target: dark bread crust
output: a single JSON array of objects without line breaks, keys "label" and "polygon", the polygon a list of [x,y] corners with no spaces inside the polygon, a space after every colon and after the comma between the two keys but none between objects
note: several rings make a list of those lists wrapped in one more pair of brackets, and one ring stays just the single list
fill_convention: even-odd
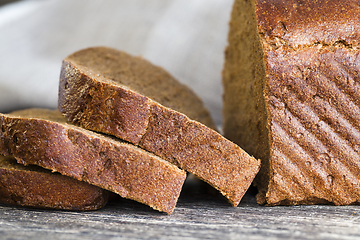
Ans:
[{"label": "dark bread crust", "polygon": [[[258,126],[266,127],[268,140],[258,144],[269,151],[268,156],[261,156],[263,152],[260,147],[249,152],[262,159],[262,168],[255,182],[260,191],[257,197],[258,203],[270,205],[291,204],[319,204],[328,203],[338,205],[358,204],[360,200],[360,151],[359,147],[360,139],[360,103],[359,99],[360,65],[360,7],[358,1],[301,1],[297,0],[283,1],[274,0],[270,1],[235,1],[231,25],[224,75],[225,94],[229,100],[224,104],[226,110],[228,105],[234,105],[232,113],[225,112],[225,122],[232,122],[231,116],[242,116],[243,112],[235,108],[256,110],[258,116],[267,121]],[[243,140],[251,136],[246,130],[250,126],[242,124],[225,126],[227,136],[234,132],[243,133],[242,139],[234,134],[230,138],[242,146]],[[262,85],[262,88],[238,88],[244,86],[252,80],[241,78],[239,73],[257,71],[263,72],[254,85]],[[244,32],[244,23],[237,20],[237,16],[243,16],[250,12],[247,19],[251,24],[249,32]],[[230,89],[237,89],[240,96],[246,92],[255,92],[252,97],[246,101],[240,100]],[[250,61],[246,56],[257,59],[253,65],[245,69],[234,56],[240,56],[243,62]],[[238,39],[253,36],[255,48],[251,48]],[[254,102],[265,102],[265,108],[254,108]],[[245,3],[250,7],[244,11],[239,6]],[[240,53],[237,49],[245,50]]]},{"label": "dark bread crust", "polygon": [[105,206],[108,200],[109,192],[105,190],[87,183],[79,181],[69,177],[54,173],[36,166],[30,166],[26,167],[17,163],[13,157],[0,156],[0,202],[3,203],[13,205],[40,208],[46,208],[68,210],[96,210]]},{"label": "dark bread crust", "polygon": [[359,1],[351,0],[317,0],[311,1],[289,0],[285,1],[279,0],[258,0],[256,3],[256,14],[258,22],[259,33],[262,34],[266,42],[272,44],[281,45],[285,42],[291,47],[296,47],[302,45],[310,45],[314,43],[320,43],[326,45],[331,45],[337,42],[343,42],[349,45],[358,45],[360,42],[359,24],[360,20],[360,5]]},{"label": "dark bread crust", "polygon": [[174,209],[186,176],[185,172],[152,154],[130,144],[119,141],[63,122],[64,120],[57,122],[48,119],[62,119],[60,112],[35,109],[15,112],[11,115],[5,114],[0,114],[0,152],[5,155],[13,155],[21,164],[34,164],[89,183],[114,192],[125,198],[132,199],[148,205],[157,210],[166,212],[170,214]]},{"label": "dark bread crust", "polygon": [[[131,90],[122,84],[122,79],[110,79],[107,75],[117,76],[117,68],[94,66],[93,61],[101,63],[108,56],[103,54],[104,48],[94,48],[80,51],[71,55],[64,60],[61,72],[59,94],[59,109],[66,116],[68,120],[85,128],[110,134],[130,142],[158,155],[185,170],[194,174],[220,191],[233,205],[237,206],[259,169],[260,161],[251,157],[239,147],[226,139],[215,131],[177,111],[168,108],[148,97]],[[110,64],[114,64],[113,61],[125,61],[122,57],[134,63],[140,59],[133,59],[129,60],[129,56],[116,57]],[[87,59],[89,52],[99,52],[95,59]],[[111,49],[105,49],[108,54],[117,56],[118,51]],[[130,73],[120,78],[133,78]],[[147,74],[142,81],[147,82]],[[140,67],[139,71],[148,71]],[[92,71],[93,67],[100,70]],[[187,102],[186,96],[181,97]],[[135,77],[133,81],[139,81]],[[192,109],[191,105],[186,107]]]},{"label": "dark bread crust", "polygon": [[[257,29],[257,24],[255,10],[255,1],[244,1],[240,0],[234,2],[231,18],[228,38],[229,44],[226,49],[225,54],[225,63],[223,73],[223,85],[224,89],[223,100],[223,114],[224,118],[223,127],[225,137],[233,141],[250,154],[262,160],[260,171],[253,182],[268,182],[269,162],[268,160],[270,155],[269,142],[272,136],[269,136],[267,114],[265,102],[263,95],[265,88],[264,80],[266,76],[260,39]],[[257,185],[260,192],[267,192],[266,184]]]}]

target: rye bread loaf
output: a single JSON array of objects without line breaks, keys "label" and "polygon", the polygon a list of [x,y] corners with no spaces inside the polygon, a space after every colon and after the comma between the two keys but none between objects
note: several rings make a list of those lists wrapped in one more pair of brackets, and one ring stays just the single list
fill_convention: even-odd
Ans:
[{"label": "rye bread loaf", "polygon": [[164,160],[131,144],[89,131],[67,123],[64,117],[57,111],[38,109],[30,109],[7,114],[0,114],[0,153],[4,155],[12,155],[21,163],[26,165],[31,164],[38,165],[45,168],[89,183],[116,193],[122,197],[131,199],[148,205],[153,208],[170,214],[174,209],[182,187],[186,177],[186,173]]},{"label": "rye bread loaf", "polygon": [[103,189],[75,179],[55,173],[37,166],[24,166],[17,163],[15,158],[11,157],[0,156],[0,202],[6,204],[29,207],[58,209],[67,210],[95,210],[105,206],[108,200],[109,192]]},{"label": "rye bread loaf", "polygon": [[[216,132],[205,125],[212,127],[212,123],[200,100],[186,87],[181,85],[162,69],[153,65],[147,61],[110,48],[99,47],[82,50],[67,57],[63,62],[60,79],[59,96],[59,110],[66,116],[69,121],[86,128],[110,134],[130,142],[165,159],[205,181],[220,191],[233,205],[237,206],[259,169],[260,161],[251,157],[235,144],[229,141]],[[197,121],[203,121],[204,125]]]},{"label": "rye bread loaf", "polygon": [[224,134],[256,157],[262,159],[262,167],[255,182],[259,189],[257,201],[262,204],[272,205],[287,204],[306,204],[329,203],[340,205],[359,203],[360,199],[360,75],[360,9],[358,1],[350,0],[337,1],[333,0],[304,1],[292,0],[286,1],[236,0],[233,7],[228,39],[229,45],[226,50],[226,60],[223,72],[224,96]]}]

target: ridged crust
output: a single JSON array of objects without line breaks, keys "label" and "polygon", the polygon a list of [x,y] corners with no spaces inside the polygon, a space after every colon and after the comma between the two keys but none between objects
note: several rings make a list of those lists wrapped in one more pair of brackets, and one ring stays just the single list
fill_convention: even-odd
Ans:
[{"label": "ridged crust", "polygon": [[38,167],[31,166],[27,167],[17,163],[15,159],[11,157],[0,156],[0,202],[6,204],[39,208],[46,208],[68,210],[96,210],[105,206],[108,200],[108,192],[98,187],[58,174],[52,173],[48,170],[42,169]]},{"label": "ridged crust", "polygon": [[[243,53],[260,57],[258,65],[265,74],[262,80],[263,88],[259,92],[261,97],[249,101],[265,101],[267,109],[261,113],[267,116],[269,158],[263,159],[263,166],[256,183],[260,191],[257,197],[258,203],[270,205],[291,204],[308,204],[329,203],[337,205],[355,204],[360,202],[360,150],[358,146],[360,141],[359,115],[360,71],[360,7],[359,2],[354,0],[336,1],[327,0],[307,1],[294,0],[286,1],[275,0],[271,1],[260,0],[248,1],[236,0],[235,7],[245,2],[254,6],[252,10],[256,17],[256,25],[249,35],[257,34],[262,46],[250,53]],[[236,51],[235,44],[241,44],[235,36],[242,28],[242,23],[233,21],[229,41],[231,50]],[[233,59],[227,58],[227,63],[224,72],[224,77],[233,76],[237,69],[244,69]],[[244,84],[245,79],[233,78],[234,82],[238,81]],[[239,7],[234,14],[245,14]],[[243,104],[249,106],[244,100],[235,104]],[[234,88],[234,85],[228,85],[226,89]],[[255,65],[247,71],[254,71]],[[240,131],[237,129],[228,129],[228,131]],[[254,152],[257,157],[262,152]],[[236,49],[246,49],[241,46]],[[241,113],[235,111],[234,115]],[[232,83],[225,80],[226,84]]]},{"label": "ridged crust", "polygon": [[360,203],[360,158],[358,150],[359,134],[359,106],[358,93],[359,75],[360,5],[355,1],[292,1],[282,2],[276,1],[263,3],[258,0],[257,17],[265,55],[267,76],[267,89],[265,97],[270,114],[269,121],[271,137],[270,180],[265,198],[267,205],[331,203],[337,205]]},{"label": "ridged crust", "polygon": [[132,145],[71,125],[61,122],[55,122],[47,119],[58,119],[62,117],[59,112],[36,109],[15,112],[10,115],[0,113],[0,152],[5,155],[13,155],[21,164],[34,164],[89,183],[114,192],[123,197],[135,200],[148,205],[157,210],[166,212],[170,214],[174,209],[186,176],[185,172],[154,155]]},{"label": "ridged crust", "polygon": [[[333,49],[320,49],[315,46],[305,48],[295,52],[268,52],[268,66],[278,66],[269,68],[269,90],[267,98],[271,115],[271,129],[273,141],[271,148],[272,166],[272,177],[267,195],[267,204],[273,205],[282,203],[297,204],[317,203],[330,202],[337,205],[346,205],[360,202],[360,118],[359,83],[360,79],[357,73],[360,69],[359,62],[360,56],[359,51],[337,47]],[[275,57],[280,55],[288,58]]]},{"label": "ridged crust", "polygon": [[[60,79],[59,99],[59,109],[70,121],[83,127],[107,133],[131,142],[175,164],[181,168],[197,176],[219,190],[236,207],[259,170],[260,161],[251,157],[235,144],[227,140],[215,131],[196,121],[191,120],[183,114],[162,105],[150,98],[142,95],[121,84],[119,79],[110,79],[106,77],[108,72],[117,71],[115,68],[103,69],[99,67],[104,72],[97,72],[93,74],[91,69],[94,59],[89,60],[89,67],[83,59],[87,50],[83,50],[67,57],[63,62],[62,71]],[[136,126],[132,129],[124,127],[132,125]],[[103,56],[97,55],[100,63]],[[111,104],[104,106],[110,98]],[[82,64],[78,63],[78,58],[82,59]],[[130,73],[126,78],[131,78]],[[102,47],[99,51],[103,51]]]}]

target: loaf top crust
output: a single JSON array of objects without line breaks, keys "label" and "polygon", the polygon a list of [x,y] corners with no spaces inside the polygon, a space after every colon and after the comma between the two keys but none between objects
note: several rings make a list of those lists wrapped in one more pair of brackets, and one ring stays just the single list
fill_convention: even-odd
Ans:
[{"label": "loaf top crust", "polygon": [[21,111],[17,111],[10,114],[0,114],[0,153],[4,155],[13,155],[18,162],[26,165],[31,164],[38,165],[45,168],[86,182],[116,193],[125,198],[131,199],[148,205],[153,208],[170,214],[174,209],[182,187],[186,177],[186,173],[175,166],[164,160],[131,144],[66,123],[58,111],[39,109],[29,109]]},{"label": "loaf top crust", "polygon": [[34,165],[25,166],[17,163],[13,157],[0,156],[0,202],[7,204],[30,207],[41,208],[47,208],[67,210],[96,210],[102,207],[107,203],[109,194],[107,191],[98,187],[58,174]]},{"label": "loaf top crust", "polygon": [[317,43],[325,45],[330,45],[338,43],[349,45],[359,45],[360,37],[360,5],[359,1],[351,0],[314,0],[310,1],[294,0],[289,0],[285,1],[279,0],[257,0],[256,13],[259,26],[259,32],[264,35],[266,39],[274,44],[278,44],[285,41],[292,47],[296,47],[300,45],[304,45]]}]

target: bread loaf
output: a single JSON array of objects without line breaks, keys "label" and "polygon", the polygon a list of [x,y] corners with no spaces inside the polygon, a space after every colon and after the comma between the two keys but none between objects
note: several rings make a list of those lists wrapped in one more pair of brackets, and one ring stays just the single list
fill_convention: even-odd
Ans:
[{"label": "bread loaf", "polygon": [[224,95],[224,128],[225,136],[234,141],[256,157],[262,159],[262,167],[255,182],[259,189],[257,199],[259,203],[268,205],[329,203],[339,205],[351,204],[360,202],[360,103],[359,99],[360,79],[360,9],[358,1],[350,0],[337,1],[333,0],[302,1],[294,0],[282,1],[236,0],[233,8],[228,39],[229,45],[226,50],[226,60],[223,73]]},{"label": "bread loaf", "polygon": [[147,61],[110,48],[99,47],[82,50],[67,57],[63,62],[60,79],[59,96],[59,109],[69,121],[85,128],[110,134],[130,142],[165,159],[205,181],[220,191],[233,205],[237,206],[259,169],[259,161],[251,157],[235,144],[229,141],[209,127],[214,127],[210,117],[199,99],[186,87],[180,84],[162,69],[153,65]]},{"label": "bread loaf", "polygon": [[0,114],[0,153],[4,155],[13,155],[18,162],[26,165],[31,164],[38,165],[45,168],[86,182],[116,193],[123,197],[138,201],[160,211],[171,213],[174,209],[182,187],[186,177],[186,173],[164,160],[133,145],[71,125],[66,123],[65,118],[57,111],[38,109],[30,109],[7,114]]},{"label": "bread loaf", "polygon": [[6,204],[39,208],[46,208],[68,210],[96,210],[106,205],[109,193],[105,190],[87,183],[79,181],[69,177],[63,176],[57,173],[51,173],[51,171],[35,166],[25,166],[18,164],[13,157],[0,156],[0,202]]}]

